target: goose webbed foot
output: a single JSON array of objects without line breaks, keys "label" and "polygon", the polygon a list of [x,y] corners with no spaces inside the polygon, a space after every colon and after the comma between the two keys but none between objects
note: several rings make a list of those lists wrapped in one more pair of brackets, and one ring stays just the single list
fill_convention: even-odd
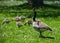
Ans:
[{"label": "goose webbed foot", "polygon": [[44,36],[40,35],[39,38],[44,38],[55,39],[54,37],[46,36]]},{"label": "goose webbed foot", "polygon": [[39,39],[40,38],[46,38],[46,37],[42,35],[42,31],[40,31]]},{"label": "goose webbed foot", "polygon": [[39,38],[45,38],[45,36],[40,35]]}]

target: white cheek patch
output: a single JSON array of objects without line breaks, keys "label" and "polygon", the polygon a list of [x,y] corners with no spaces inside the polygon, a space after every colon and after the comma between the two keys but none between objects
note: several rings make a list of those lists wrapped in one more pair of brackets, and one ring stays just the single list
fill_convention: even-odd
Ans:
[{"label": "white cheek patch", "polygon": [[33,25],[37,24],[35,23],[37,22],[33,22]]},{"label": "white cheek patch", "polygon": [[40,26],[36,23],[38,22],[33,22],[33,27],[38,27]]}]

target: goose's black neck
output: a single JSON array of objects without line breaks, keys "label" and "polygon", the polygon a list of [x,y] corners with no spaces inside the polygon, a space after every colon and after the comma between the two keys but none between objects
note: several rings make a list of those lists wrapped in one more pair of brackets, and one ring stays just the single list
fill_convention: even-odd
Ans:
[{"label": "goose's black neck", "polygon": [[37,9],[33,8],[33,15],[34,13],[33,17],[33,21],[37,21],[35,20],[36,16],[36,10]]}]

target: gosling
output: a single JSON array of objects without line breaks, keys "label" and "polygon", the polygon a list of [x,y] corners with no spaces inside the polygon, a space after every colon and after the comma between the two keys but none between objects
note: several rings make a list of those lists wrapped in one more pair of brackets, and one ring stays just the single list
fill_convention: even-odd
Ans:
[{"label": "gosling", "polygon": [[27,25],[25,24],[31,25],[32,24],[32,20],[27,20],[29,21],[25,21],[27,22],[23,25]]},{"label": "gosling", "polygon": [[3,20],[2,24],[9,23],[11,22],[10,19],[7,18]]},{"label": "gosling", "polygon": [[17,21],[16,24],[18,27],[19,28],[24,25],[19,21]]}]

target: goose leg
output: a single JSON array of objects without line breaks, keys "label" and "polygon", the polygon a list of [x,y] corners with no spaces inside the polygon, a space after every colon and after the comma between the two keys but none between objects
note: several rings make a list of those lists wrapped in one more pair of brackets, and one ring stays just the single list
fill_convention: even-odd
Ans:
[{"label": "goose leg", "polygon": [[42,31],[40,31],[40,33],[39,37],[44,38],[46,38],[42,35]]},{"label": "goose leg", "polygon": [[39,37],[42,37],[43,36],[41,30],[40,33]]}]

